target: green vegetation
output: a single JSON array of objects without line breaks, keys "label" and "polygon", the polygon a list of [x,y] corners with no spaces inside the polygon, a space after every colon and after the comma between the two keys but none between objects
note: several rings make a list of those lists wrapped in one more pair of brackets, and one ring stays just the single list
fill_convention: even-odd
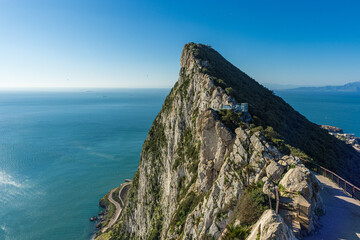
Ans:
[{"label": "green vegetation", "polygon": [[229,87],[227,88],[225,88],[225,92],[230,96],[233,97],[235,93],[236,92],[232,89],[234,88]]},{"label": "green vegetation", "polygon": [[[152,170],[149,175],[146,176],[148,184],[146,187],[146,194],[145,192],[146,199],[143,199],[151,217],[150,220],[151,231],[149,233],[149,238],[157,239],[161,232],[163,215],[160,202],[162,191],[160,183],[159,175],[158,173],[163,170],[162,161],[162,152],[158,149],[162,149],[166,146],[167,142],[164,131],[164,126],[160,121],[160,113],[156,118],[152,126],[149,131],[147,139],[144,143],[141,159],[145,159],[151,162],[151,166]],[[123,212],[119,220],[119,222],[123,221],[131,217],[135,208],[136,208],[139,201],[138,197],[140,172],[138,170],[135,175],[127,197],[127,202]],[[123,224],[119,224],[115,230],[111,234],[111,239],[132,239],[127,230]]]},{"label": "green vegetation", "polygon": [[[127,199],[126,203],[127,207],[125,207],[118,222],[124,221],[122,220],[132,215],[132,212],[135,207],[138,200],[139,179],[139,169],[135,174],[133,179],[132,184],[127,195]],[[119,224],[111,233],[111,238],[109,239],[130,239],[130,236],[125,227],[124,224]]]},{"label": "green vegetation", "polygon": [[228,214],[228,210],[221,209],[219,212],[218,211],[215,217],[216,220],[220,220],[224,219],[227,215]]},{"label": "green vegetation", "polygon": [[196,108],[195,109],[192,115],[192,120],[191,120],[193,124],[195,124],[199,114],[199,110],[198,107]]},{"label": "green vegetation", "polygon": [[188,89],[190,84],[190,80],[191,80],[189,76],[184,74],[183,76],[183,80],[182,84],[178,87],[177,91],[179,92],[182,99],[184,99],[186,97]]},{"label": "green vegetation", "polygon": [[269,209],[269,203],[268,196],[265,195],[262,190],[264,182],[260,181],[256,184],[250,185],[243,193],[235,208],[234,212],[239,213],[238,218],[242,224],[247,225],[251,225],[255,223],[260,217],[265,210]]},{"label": "green vegetation", "polygon": [[178,168],[180,164],[184,164],[189,161],[189,165],[187,163],[188,169],[191,172],[195,174],[197,172],[198,162],[199,152],[200,148],[200,144],[195,140],[191,131],[188,127],[184,132],[179,142],[179,145],[176,151],[178,157],[176,159],[172,168],[173,170]]},{"label": "green vegetation", "polygon": [[224,237],[223,239],[226,240],[245,240],[248,235],[249,235],[251,230],[251,226],[245,225],[242,225],[238,226],[230,226],[227,233]]},{"label": "green vegetation", "polygon": [[273,128],[269,126],[263,132],[265,138],[270,142],[274,144],[274,145],[278,150],[284,154],[289,155],[290,153],[290,151],[284,140],[282,139],[281,138],[277,132],[275,132]]},{"label": "green vegetation", "polygon": [[230,130],[234,132],[236,128],[240,125],[242,118],[241,119],[242,114],[240,113],[236,113],[233,111],[229,109],[223,109],[219,111],[219,114],[221,122]]},{"label": "green vegetation", "polygon": [[295,165],[291,164],[288,166],[288,170],[296,167]]},{"label": "green vegetation", "polygon": [[226,87],[226,83],[221,79],[216,78],[214,79],[215,85],[216,85],[220,87],[221,88],[225,89]]},{"label": "green vegetation", "polygon": [[280,191],[284,193],[285,191],[286,193],[286,190],[284,186],[280,184],[278,186]]},{"label": "green vegetation", "polygon": [[[303,159],[314,159],[315,162],[335,171],[341,175],[346,175],[356,184],[360,184],[358,177],[360,170],[360,158],[353,149],[310,122],[272,92],[262,86],[228,62],[219,54],[208,46],[195,44],[187,44],[186,49],[192,49],[194,56],[200,60],[207,60],[209,65],[200,71],[211,76],[217,88],[221,88],[239,103],[245,102],[249,103],[249,111],[253,116],[250,128],[251,134],[260,131],[266,139],[282,152],[286,154],[290,153]],[[181,69],[180,76],[181,80],[177,83],[166,98],[161,111],[154,121],[143,147],[141,161],[147,161],[144,169],[139,169],[135,175],[133,182],[128,194],[128,201],[117,226],[115,230],[111,232],[111,239],[135,239],[134,233],[129,233],[122,221],[126,223],[130,219],[134,220],[134,210],[141,204],[150,229],[145,239],[159,239],[162,231],[163,221],[163,210],[160,201],[162,194],[160,174],[163,170],[163,159],[164,154],[161,150],[168,145],[165,133],[165,124],[159,119],[162,114],[167,114],[172,111],[183,118],[185,103],[194,108],[187,109],[187,114],[192,114],[191,125],[195,125],[199,114],[196,104],[190,103],[192,91],[188,91],[193,80],[192,75],[185,75],[185,69]],[[200,145],[193,132],[183,124],[184,130],[176,151],[176,156],[172,168],[175,172],[181,165],[191,174],[178,179],[178,206],[170,221],[170,229],[176,232],[180,237],[187,217],[209,192],[201,194],[194,192],[191,187],[196,180]],[[228,207],[234,210],[230,223],[229,231],[225,239],[245,239],[250,231],[251,227],[268,207],[268,197],[263,194],[261,181],[255,185],[248,186],[238,201]],[[248,128],[241,120],[241,114],[237,114],[232,111],[223,110],[219,112],[219,119],[233,132],[239,125]],[[249,164],[245,164],[236,168],[242,181],[246,178],[245,174],[251,174],[253,170]],[[140,175],[147,181],[141,190],[145,191],[142,200],[138,197]],[[229,210],[224,209],[214,216],[220,220],[227,214]],[[183,105],[177,109],[172,109],[175,101]],[[233,226],[235,219],[240,219],[241,226]],[[109,213],[116,209],[110,204]],[[195,221],[198,225],[202,218],[198,217]],[[244,146],[250,153],[249,146]],[[212,235],[205,238],[212,239]]]},{"label": "green vegetation", "polygon": [[99,200],[99,205],[106,209],[105,214],[106,212],[104,223],[103,221],[103,226],[107,226],[108,224],[115,212],[115,207],[109,200],[107,200],[110,192],[105,195]]},{"label": "green vegetation", "polygon": [[306,154],[299,149],[293,147],[287,144],[286,147],[288,147],[290,151],[291,154],[300,158],[301,159],[303,159],[311,161],[312,159]]},{"label": "green vegetation", "polygon": [[194,211],[193,210],[199,203],[203,198],[205,196],[201,195],[197,195],[193,192],[190,192],[180,204],[177,210],[175,211],[174,215],[170,224],[171,227],[175,227],[177,235],[178,234],[180,234],[183,230],[186,218],[190,212]]},{"label": "green vegetation", "polygon": [[[177,199],[179,201],[184,198],[184,197],[188,191],[190,187],[194,184],[197,178],[197,174],[193,174],[193,175],[190,182],[185,186],[185,184],[183,183],[178,187],[179,191],[178,191],[179,193]],[[182,179],[180,179],[180,181],[183,180],[184,183],[185,178]]]},{"label": "green vegetation", "polygon": [[[229,231],[226,235],[225,239],[245,239],[249,234],[251,230],[251,226],[258,220],[265,210],[269,209],[268,196],[265,195],[262,190],[263,186],[263,181],[257,182],[259,183],[248,186],[246,190],[244,191],[236,204],[230,223]],[[241,226],[233,226],[236,219],[240,220]]]},{"label": "green vegetation", "polygon": [[164,113],[168,113],[172,108],[172,106],[173,100],[174,100],[172,95],[173,95],[172,93],[174,88],[173,88],[168,96],[166,97],[161,111],[166,112]]},{"label": "green vegetation", "polygon": [[[271,91],[264,87],[234,66],[225,59],[217,52],[208,46],[199,44],[189,44],[189,48],[192,48],[195,53],[196,58],[208,61],[207,73],[214,79],[214,83],[225,90],[227,88],[232,88],[234,97],[238,103],[245,102],[249,103],[249,112],[253,115],[257,116],[257,126],[261,125],[265,129],[270,125],[279,135],[278,139],[282,139],[284,143],[292,146],[296,149],[300,149],[317,163],[346,177],[356,184],[360,185],[360,178],[358,178],[360,171],[360,155],[350,146],[330,135],[324,130],[309,121],[295,110],[281,98],[277,96]],[[282,142],[278,143],[283,146]]]},{"label": "green vegetation", "polygon": [[163,216],[162,211],[160,207],[161,206],[156,207],[159,208],[154,212],[157,214],[153,215],[151,222],[152,220],[152,227],[150,231],[149,238],[147,239],[152,240],[156,240],[160,239],[163,223]]},{"label": "green vegetation", "polygon": [[165,146],[166,142],[167,143],[164,131],[164,127],[162,123],[159,122],[158,117],[157,117],[154,122],[148,133],[148,138],[145,142],[143,146],[144,150],[145,148],[146,153],[154,155],[152,159],[154,159],[154,160],[159,158],[162,152],[158,150],[161,149]]}]

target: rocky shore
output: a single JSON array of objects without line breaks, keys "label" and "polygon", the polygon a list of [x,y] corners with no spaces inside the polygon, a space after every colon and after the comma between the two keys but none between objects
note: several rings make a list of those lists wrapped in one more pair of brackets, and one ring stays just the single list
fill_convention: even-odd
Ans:
[{"label": "rocky shore", "polygon": [[[105,210],[101,211],[98,216],[91,217],[89,220],[96,223],[96,231],[94,235],[93,239],[103,239],[104,235],[100,234],[107,232],[108,229],[114,225],[121,214],[123,208],[126,203],[127,194],[130,187],[132,183],[132,179],[126,179],[124,183],[123,183],[117,188],[113,189],[102,197],[99,201],[99,206]],[[99,238],[100,235],[102,236]]]},{"label": "rocky shore", "polygon": [[[108,200],[109,194],[114,190],[111,190],[102,197],[99,201],[99,206],[104,209],[96,216],[91,217],[88,221],[94,222],[96,225],[96,230],[95,230],[93,239],[95,239],[99,234],[103,228],[107,226],[110,220],[113,216],[115,212],[115,206]],[[120,188],[119,186],[117,190],[115,190],[115,194],[118,194]],[[114,200],[118,201],[118,198]]]},{"label": "rocky shore", "polygon": [[334,126],[326,125],[320,125],[321,127],[329,132],[329,134],[334,136],[340,140],[343,141],[347,144],[351,145],[353,148],[359,152],[360,152],[360,137],[356,137],[355,134],[347,133],[343,133],[343,130],[340,128]]}]

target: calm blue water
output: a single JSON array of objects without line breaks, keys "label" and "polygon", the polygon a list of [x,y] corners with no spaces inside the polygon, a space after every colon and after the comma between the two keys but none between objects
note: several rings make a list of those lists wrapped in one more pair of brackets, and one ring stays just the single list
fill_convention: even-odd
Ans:
[{"label": "calm blue water", "polygon": [[96,92],[38,93],[21,92],[15,93],[0,92],[0,239],[32,240],[73,239],[89,239],[94,229],[94,225],[88,219],[99,212],[98,200],[111,189],[118,186],[126,178],[132,178],[138,166],[140,152],[148,131],[169,90],[165,90],[124,90]]},{"label": "calm blue water", "polygon": [[[88,219],[99,212],[98,200],[111,189],[117,186],[126,178],[132,178],[137,168],[142,145],[153,120],[161,108],[163,101],[170,90],[130,90],[52,93],[0,92],[0,239],[32,240],[89,239],[95,227]],[[352,132],[360,136],[360,95],[344,94],[311,94],[282,92],[276,92],[310,120],[316,123],[334,125],[342,128],[347,132]]]},{"label": "calm blue water", "polygon": [[292,107],[305,116],[311,121],[317,124],[324,124],[336,126],[342,128],[347,133],[354,133],[355,135],[360,137],[360,93],[323,93],[319,92],[315,93],[298,92],[288,91],[276,91],[276,94],[281,97],[291,105]]}]

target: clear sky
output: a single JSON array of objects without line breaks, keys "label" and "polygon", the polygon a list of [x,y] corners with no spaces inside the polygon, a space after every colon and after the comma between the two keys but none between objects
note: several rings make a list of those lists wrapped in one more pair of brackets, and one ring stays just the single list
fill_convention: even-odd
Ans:
[{"label": "clear sky", "polygon": [[17,87],[86,87],[171,87],[178,78],[180,56],[183,45],[188,42],[195,42],[209,44],[235,65],[261,83],[305,85],[317,85],[340,84],[360,80],[360,1],[306,1],[248,1],[151,1],[71,0],[0,0],[0,88]]}]

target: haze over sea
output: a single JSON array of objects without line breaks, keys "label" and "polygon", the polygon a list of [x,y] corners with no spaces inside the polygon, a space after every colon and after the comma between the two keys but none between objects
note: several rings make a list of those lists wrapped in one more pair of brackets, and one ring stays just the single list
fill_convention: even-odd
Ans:
[{"label": "haze over sea", "polygon": [[99,213],[98,200],[110,190],[120,185],[125,178],[132,178],[137,169],[142,145],[153,120],[160,110],[169,89],[144,90],[129,90],[78,92],[53,92],[49,93],[39,92],[0,92],[0,239],[32,240],[89,239],[95,228],[93,223],[89,223],[89,218]]},{"label": "haze over sea", "polygon": [[[61,92],[0,92],[0,239],[32,240],[45,239],[89,239],[95,228],[93,223],[89,222],[89,218],[99,213],[98,200],[111,189],[117,187],[125,178],[132,178],[137,168],[142,146],[152,122],[160,109],[169,89],[123,89],[121,90],[105,90]],[[351,132],[360,136],[360,94],[311,94],[280,91],[275,93],[282,97],[310,120],[318,124],[329,124],[343,128],[345,132]]]}]

